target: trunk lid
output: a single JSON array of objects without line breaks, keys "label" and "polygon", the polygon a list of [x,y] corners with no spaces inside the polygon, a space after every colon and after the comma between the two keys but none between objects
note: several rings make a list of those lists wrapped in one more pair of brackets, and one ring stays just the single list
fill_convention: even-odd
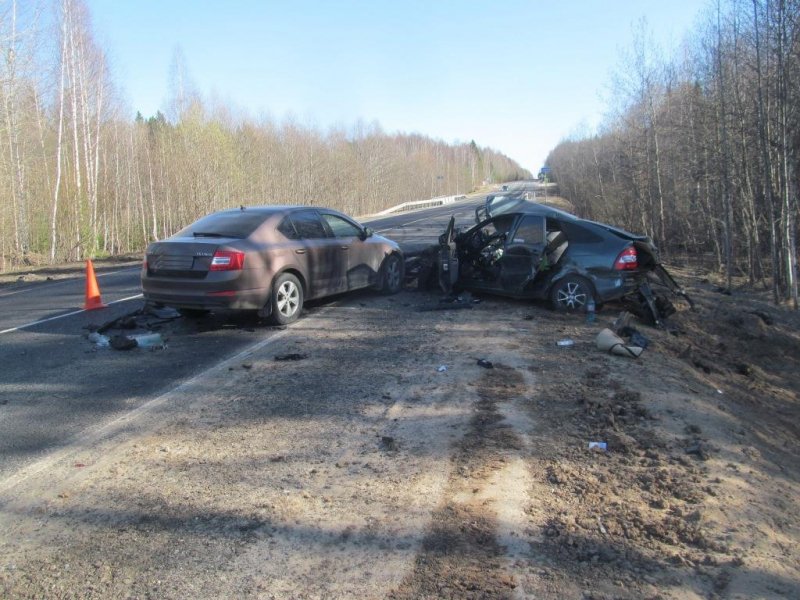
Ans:
[{"label": "trunk lid", "polygon": [[147,249],[146,257],[149,276],[195,279],[203,279],[209,271],[212,259],[216,251],[225,247],[227,243],[235,242],[236,238],[221,238],[216,237],[207,239],[199,238],[194,240],[153,242]]}]

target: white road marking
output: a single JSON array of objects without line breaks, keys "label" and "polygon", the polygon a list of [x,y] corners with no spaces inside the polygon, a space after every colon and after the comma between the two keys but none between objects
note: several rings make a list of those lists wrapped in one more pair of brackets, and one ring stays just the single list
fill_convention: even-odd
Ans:
[{"label": "white road marking", "polygon": [[[86,309],[82,309],[74,311],[68,313],[51,317],[30,323],[7,329],[0,331],[0,335],[16,331],[37,325],[51,321],[79,314],[83,312],[87,312]],[[124,302],[142,297],[142,293],[137,295],[105,303],[110,305]]]},{"label": "white road marking", "polygon": [[[134,424],[136,420],[166,402],[174,395],[189,389],[205,379],[213,377],[231,364],[240,360],[288,334],[291,328],[277,333],[266,339],[255,343],[244,350],[212,367],[206,369],[172,389],[128,412],[98,427],[85,429],[73,436],[58,450],[35,462],[22,468],[13,475],[0,482],[0,494],[5,494],[11,489],[31,477],[49,468],[79,450],[88,448]],[[0,505],[5,504],[5,498],[0,498]]]}]

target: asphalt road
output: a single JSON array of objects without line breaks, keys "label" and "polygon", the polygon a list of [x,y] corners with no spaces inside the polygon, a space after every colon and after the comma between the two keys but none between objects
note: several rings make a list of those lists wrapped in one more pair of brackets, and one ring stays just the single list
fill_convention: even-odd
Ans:
[{"label": "asphalt road", "polygon": [[[107,309],[83,312],[85,281],[82,270],[76,271],[74,278],[11,286],[0,291],[0,488],[10,476],[23,477],[26,467],[54,450],[72,444],[88,433],[101,431],[104,425],[168,391],[197,374],[274,334],[274,330],[251,322],[215,319],[199,322],[183,319],[169,324],[168,348],[164,350],[122,352],[96,347],[85,338],[89,325],[100,325],[139,309],[143,306],[139,286],[139,264],[98,269],[98,281]],[[362,221],[377,232],[396,240],[406,252],[411,252],[435,242],[452,214],[462,226],[473,222],[475,207],[483,202],[484,195],[474,195],[459,203]],[[514,184],[511,191],[525,192],[525,184]],[[344,296],[333,301],[347,301]]]}]

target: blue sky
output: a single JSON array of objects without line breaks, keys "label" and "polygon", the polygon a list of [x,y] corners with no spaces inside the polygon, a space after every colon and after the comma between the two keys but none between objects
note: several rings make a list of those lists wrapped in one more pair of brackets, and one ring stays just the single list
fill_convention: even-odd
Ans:
[{"label": "blue sky", "polygon": [[349,125],[359,119],[379,122],[386,131],[418,132],[450,142],[472,140],[505,153],[535,173],[555,144],[582,125],[595,126],[603,116],[612,71],[619,67],[622,52],[630,48],[635,24],[644,16],[656,42],[666,49],[676,46],[691,29],[709,0],[566,0],[551,3],[538,0],[396,0],[392,1],[320,0],[194,0],[87,0],[97,40],[108,54],[114,77],[134,116],[137,110],[147,117],[166,106],[170,65],[177,46],[182,50],[190,74],[201,93],[257,115],[267,112],[279,120],[290,113],[301,121],[325,129],[333,125]]}]

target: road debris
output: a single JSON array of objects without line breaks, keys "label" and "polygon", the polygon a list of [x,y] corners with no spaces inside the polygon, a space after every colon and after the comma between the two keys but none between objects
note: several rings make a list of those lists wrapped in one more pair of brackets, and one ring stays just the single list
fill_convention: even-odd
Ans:
[{"label": "road debris", "polygon": [[88,334],[87,339],[98,347],[108,347],[110,343],[110,340],[108,336],[101,334],[96,331],[92,331],[92,332]]},{"label": "road debris", "polygon": [[166,345],[161,335],[157,333],[150,332],[148,333],[130,336],[140,348],[157,348],[162,349],[166,347]]},{"label": "road debris", "polygon": [[388,436],[381,436],[380,445],[381,448],[387,451],[393,452],[398,450],[397,442],[394,437]]},{"label": "road debris", "polygon": [[566,347],[573,346],[575,342],[571,339],[566,338],[568,339],[557,340],[557,345],[561,347]]},{"label": "road debris", "polygon": [[589,302],[587,303],[586,314],[586,318],[585,320],[587,324],[591,324],[595,322],[596,318],[596,304],[594,299],[590,298]]},{"label": "road debris", "polygon": [[288,353],[286,354],[276,355],[273,360],[280,361],[296,361],[308,359],[308,355],[303,353]]},{"label": "road debris", "polygon": [[478,359],[477,361],[477,365],[484,368],[489,369],[493,369],[494,367],[493,363],[491,361],[484,359]]},{"label": "road debris", "polygon": [[123,351],[131,350],[137,347],[138,344],[136,340],[124,335],[115,335],[111,337],[110,344],[113,349]]},{"label": "road debris", "polygon": [[597,336],[595,341],[598,349],[605,352],[616,355],[634,358],[638,358],[645,349],[638,346],[626,344],[624,340],[618,336],[610,329],[606,328],[601,331]]},{"label": "road debris", "polygon": [[419,309],[421,312],[445,310],[472,309],[474,305],[481,303],[480,299],[474,298],[469,292],[465,292],[459,295],[449,295],[440,299],[438,304],[430,306],[426,306]]}]

